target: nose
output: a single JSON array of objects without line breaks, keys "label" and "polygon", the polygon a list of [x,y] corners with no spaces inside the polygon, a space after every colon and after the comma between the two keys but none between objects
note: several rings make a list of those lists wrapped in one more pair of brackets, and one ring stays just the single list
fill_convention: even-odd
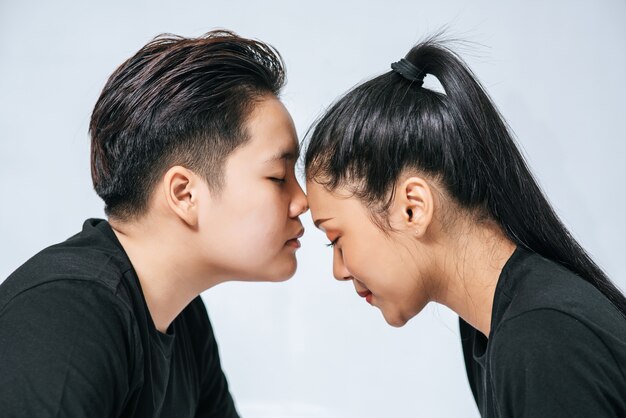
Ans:
[{"label": "nose", "polygon": [[289,216],[292,218],[296,218],[304,213],[309,209],[307,197],[300,185],[297,181],[294,181],[295,185],[295,189],[290,203],[289,210]]},{"label": "nose", "polygon": [[337,281],[342,281],[351,280],[352,277],[345,264],[343,259],[343,255],[340,248],[335,247],[333,255],[333,275]]}]

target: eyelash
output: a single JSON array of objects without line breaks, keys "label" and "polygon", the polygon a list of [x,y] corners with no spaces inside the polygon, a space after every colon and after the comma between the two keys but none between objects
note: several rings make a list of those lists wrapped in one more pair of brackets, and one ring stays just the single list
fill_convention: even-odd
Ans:
[{"label": "eyelash", "polygon": [[325,245],[328,247],[334,247],[339,239],[339,237],[337,237],[337,238],[328,244]]},{"label": "eyelash", "polygon": [[286,179],[284,178],[270,178],[270,180],[280,184],[284,184],[286,181]]}]

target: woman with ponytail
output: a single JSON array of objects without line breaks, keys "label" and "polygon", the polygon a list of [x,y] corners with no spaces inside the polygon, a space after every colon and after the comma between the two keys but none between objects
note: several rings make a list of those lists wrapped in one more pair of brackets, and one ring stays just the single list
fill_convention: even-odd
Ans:
[{"label": "woman with ponytail", "polygon": [[[470,385],[482,417],[626,417],[626,299],[570,234],[547,201],[519,151],[506,124],[473,73],[453,51],[431,39],[414,47],[405,58],[391,65],[392,70],[358,86],[339,99],[312,128],[305,159],[309,205],[316,226],[326,233],[333,247],[333,275],[339,280],[352,281],[358,294],[380,309],[388,324],[402,326],[432,301],[448,306],[459,315],[462,345]],[[442,93],[423,87],[424,76],[435,77],[444,89]]]}]

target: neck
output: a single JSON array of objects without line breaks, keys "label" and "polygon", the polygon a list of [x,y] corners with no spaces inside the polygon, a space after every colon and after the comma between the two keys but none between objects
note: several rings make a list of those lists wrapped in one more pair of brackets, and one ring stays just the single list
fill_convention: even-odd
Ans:
[{"label": "neck", "polygon": [[176,230],[176,225],[168,225],[167,221],[159,220],[157,225],[147,220],[128,223],[110,222],[113,230],[130,260],[137,275],[151,316],[157,330],[164,333],[172,322],[189,303],[203,291],[217,284],[219,280],[212,280],[207,275],[207,269],[194,268],[194,254],[197,250],[193,246],[189,236],[183,232]]},{"label": "neck", "polygon": [[488,337],[490,333],[492,312],[496,286],[503,268],[506,263],[515,250],[516,246],[512,241],[505,236],[500,227],[492,223],[485,223],[467,228],[454,234],[456,238],[447,243],[446,255],[442,257],[437,274],[442,278],[435,293],[435,301],[445,305],[455,312],[468,323]]}]

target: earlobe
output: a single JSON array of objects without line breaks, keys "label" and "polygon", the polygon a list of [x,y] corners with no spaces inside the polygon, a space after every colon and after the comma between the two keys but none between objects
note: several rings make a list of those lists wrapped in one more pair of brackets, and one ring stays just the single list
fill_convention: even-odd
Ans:
[{"label": "earlobe", "polygon": [[170,210],[184,222],[190,226],[195,228],[198,222],[197,209],[197,181],[196,177],[192,172],[185,168],[180,166],[174,166],[167,171],[163,179],[163,186],[166,203]]}]

